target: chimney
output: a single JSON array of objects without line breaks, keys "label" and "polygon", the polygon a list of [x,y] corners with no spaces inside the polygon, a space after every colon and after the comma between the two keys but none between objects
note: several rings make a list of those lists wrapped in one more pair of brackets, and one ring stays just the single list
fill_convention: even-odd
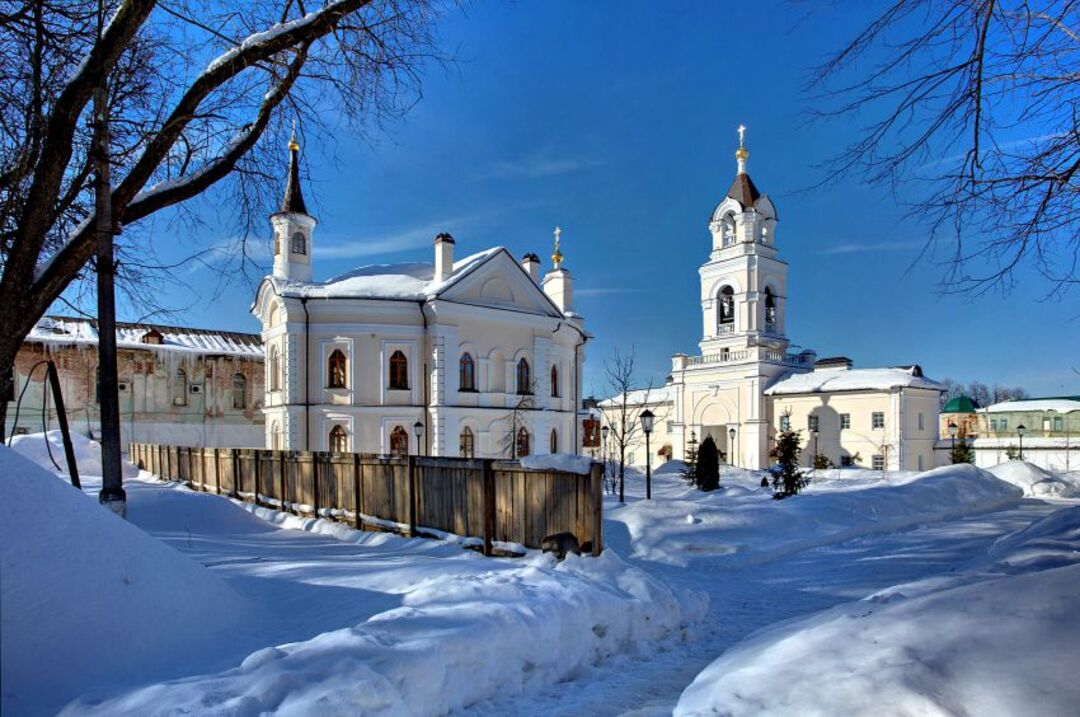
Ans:
[{"label": "chimney", "polygon": [[435,256],[434,281],[446,281],[450,276],[453,270],[453,250],[455,242],[452,236],[447,233],[441,233],[435,237]]},{"label": "chimney", "polygon": [[531,252],[524,255],[521,260],[522,266],[536,284],[540,284],[540,260],[537,254]]}]

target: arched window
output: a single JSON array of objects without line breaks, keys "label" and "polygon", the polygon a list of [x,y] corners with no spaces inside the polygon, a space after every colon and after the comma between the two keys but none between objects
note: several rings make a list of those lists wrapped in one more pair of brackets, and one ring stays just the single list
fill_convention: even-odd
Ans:
[{"label": "arched window", "polygon": [[280,255],[281,248],[280,235],[278,232],[274,232],[273,239],[273,252],[274,256]]},{"label": "arched window", "polygon": [[400,425],[394,427],[390,435],[389,444],[390,454],[397,456],[404,456],[408,454],[409,437],[407,431]]},{"label": "arched window", "polygon": [[331,430],[329,434],[329,439],[328,443],[330,451],[336,453],[344,453],[348,451],[348,435],[346,429],[340,425],[335,425]]},{"label": "arched window", "polygon": [[722,235],[722,246],[726,247],[734,244],[735,240],[736,226],[733,214],[728,213],[721,221]]},{"label": "arched window", "polygon": [[459,450],[461,458],[471,459],[475,457],[475,441],[473,431],[468,427],[464,427],[461,432],[459,438]]},{"label": "arched window", "polygon": [[340,349],[335,349],[331,354],[328,360],[328,386],[331,388],[345,388],[347,384],[346,375],[346,359],[344,354]]},{"label": "arched window", "polygon": [[730,333],[734,326],[734,289],[730,286],[724,286],[720,291],[718,297],[718,333]]},{"label": "arched window", "polygon": [[767,287],[765,290],[765,299],[764,303],[765,311],[765,320],[767,329],[775,329],[777,316],[776,307],[776,301],[771,289]]},{"label": "arched window", "polygon": [[519,360],[517,367],[517,395],[531,395],[531,376],[530,367],[528,361],[524,357]]},{"label": "arched window", "polygon": [[409,388],[408,383],[408,362],[405,355],[402,351],[398,350],[391,355],[389,362],[389,388],[396,390],[406,390]]},{"label": "arched window", "polygon": [[550,373],[551,393],[551,397],[559,397],[559,374],[557,364],[552,364]]},{"label": "arched window", "polygon": [[291,253],[303,255],[306,254],[306,240],[304,234],[301,232],[297,232],[292,235],[291,244]]},{"label": "arched window", "polygon": [[241,410],[245,409],[247,404],[246,385],[246,379],[243,374],[237,373],[233,377],[232,402],[232,408]]},{"label": "arched window", "polygon": [[276,345],[271,345],[268,351],[268,370],[270,389],[272,391],[280,390],[281,386],[281,370],[280,351]]},{"label": "arched window", "polygon": [[280,425],[277,421],[273,421],[270,425],[270,448],[274,450],[280,450],[281,448],[282,439]]},{"label": "arched window", "polygon": [[475,372],[475,364],[472,356],[468,353],[463,353],[459,362],[459,390],[464,391],[476,391]]},{"label": "arched window", "polygon": [[527,456],[530,454],[530,440],[528,432],[524,427],[520,427],[517,433],[516,446],[516,457],[519,458]]},{"label": "arched window", "polygon": [[550,439],[549,452],[553,454],[558,452],[558,437],[557,430],[553,428],[550,433]]},{"label": "arched window", "polygon": [[186,406],[188,403],[187,395],[188,389],[187,375],[185,369],[178,368],[175,375],[173,390],[173,400],[172,402],[174,406]]}]

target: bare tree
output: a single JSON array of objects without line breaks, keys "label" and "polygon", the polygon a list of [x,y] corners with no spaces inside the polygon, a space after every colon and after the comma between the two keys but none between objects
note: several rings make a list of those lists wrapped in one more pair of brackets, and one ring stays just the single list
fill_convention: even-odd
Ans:
[{"label": "bare tree", "polygon": [[[22,340],[54,301],[77,280],[95,249],[90,106],[96,87],[108,86],[107,113],[110,119],[111,225],[126,232],[117,253],[147,265],[148,243],[136,223],[174,206],[182,217],[186,203],[219,184],[243,226],[262,221],[279,186],[282,141],[289,119],[300,120],[305,134],[324,135],[343,123],[358,131],[405,111],[419,94],[419,65],[433,53],[433,25],[439,0],[327,0],[315,10],[298,0],[244,0],[224,4],[205,0],[104,0],[109,20],[98,33],[99,0],[29,0],[4,5],[0,18],[0,170],[0,375],[7,375]],[[250,255],[243,241],[226,255],[244,265]],[[276,140],[260,142],[268,131]],[[0,403],[0,427],[6,406]]]},{"label": "bare tree", "polygon": [[854,170],[876,183],[890,185],[910,180],[924,183],[924,193],[911,212],[928,220],[932,230],[923,254],[942,249],[948,266],[943,281],[945,290],[977,293],[993,287],[1009,290],[1017,268],[1030,264],[1044,276],[1051,293],[1066,291],[1078,282],[1077,262],[1080,251],[1080,7],[1077,0],[889,0],[851,40],[814,71],[811,87],[823,104],[818,113],[850,120],[854,116],[870,118],[853,141],[832,164],[828,181]]},{"label": "bare tree", "polygon": [[[612,447],[618,454],[618,482],[620,503],[625,501],[625,473],[627,449],[636,441],[641,433],[640,413],[650,405],[651,382],[643,389],[639,389],[632,399],[636,377],[635,369],[636,350],[632,347],[625,353],[616,348],[603,365],[610,397],[600,404],[604,424],[608,425],[609,433],[608,439]],[[664,416],[657,416],[656,420],[664,420]]]}]

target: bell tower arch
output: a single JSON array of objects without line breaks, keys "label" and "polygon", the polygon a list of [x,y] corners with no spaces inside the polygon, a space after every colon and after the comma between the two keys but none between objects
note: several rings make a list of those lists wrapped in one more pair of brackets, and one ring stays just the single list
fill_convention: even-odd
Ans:
[{"label": "bell tower arch", "polygon": [[739,126],[739,146],[736,151],[737,173],[725,196],[713,211],[707,226],[713,239],[708,260],[700,268],[703,332],[700,347],[704,355],[762,346],[784,352],[789,344],[785,331],[787,263],[780,259],[776,241],[778,214],[771,200],[759,191],[747,172],[749,152],[745,144],[745,126]]}]

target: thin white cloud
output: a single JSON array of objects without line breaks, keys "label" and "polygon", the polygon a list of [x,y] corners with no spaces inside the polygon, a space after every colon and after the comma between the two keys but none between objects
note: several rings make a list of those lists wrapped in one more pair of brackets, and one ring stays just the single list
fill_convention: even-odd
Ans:
[{"label": "thin white cloud", "polygon": [[512,179],[534,179],[568,174],[598,166],[602,163],[598,160],[582,157],[554,157],[544,153],[538,153],[516,160],[498,162],[483,175],[489,178]]},{"label": "thin white cloud", "polygon": [[485,220],[491,217],[495,212],[460,216],[381,234],[344,240],[338,239],[315,241],[313,249],[315,256],[319,258],[360,258],[426,247],[432,244],[435,236],[441,232],[465,232],[473,230]]},{"label": "thin white cloud", "polygon": [[624,287],[591,287],[587,288],[575,289],[574,293],[578,296],[595,296],[630,293],[639,293],[643,289]]},{"label": "thin white cloud", "polygon": [[906,241],[883,242],[855,242],[840,244],[825,248],[822,253],[828,255],[833,255],[898,251],[920,247],[923,243],[918,240],[904,240]]}]

